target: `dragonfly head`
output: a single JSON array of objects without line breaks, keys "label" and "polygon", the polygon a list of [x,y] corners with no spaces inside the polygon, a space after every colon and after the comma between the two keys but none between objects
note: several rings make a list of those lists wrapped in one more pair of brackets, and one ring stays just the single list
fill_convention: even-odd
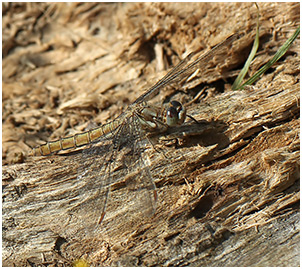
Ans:
[{"label": "dragonfly head", "polygon": [[171,101],[170,104],[169,108],[167,109],[165,117],[166,119],[166,123],[168,126],[172,126],[181,125],[184,121],[186,117],[186,111],[185,107],[183,107],[181,103],[177,101]]}]

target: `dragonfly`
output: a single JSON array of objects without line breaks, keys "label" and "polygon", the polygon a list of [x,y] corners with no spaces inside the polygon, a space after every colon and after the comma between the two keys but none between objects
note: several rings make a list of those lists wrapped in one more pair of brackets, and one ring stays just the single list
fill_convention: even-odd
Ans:
[{"label": "dragonfly", "polygon": [[77,177],[70,185],[71,191],[59,197],[67,200],[66,204],[66,212],[70,219],[69,223],[73,223],[72,232],[82,232],[88,229],[95,229],[104,221],[107,205],[113,188],[122,175],[129,188],[138,202],[134,205],[133,214],[137,215],[141,211],[148,215],[152,215],[156,212],[157,191],[150,168],[150,161],[145,150],[148,143],[153,145],[151,135],[155,133],[163,133],[171,127],[183,125],[188,115],[185,108],[178,100],[171,101],[168,108],[155,107],[147,102],[156,95],[164,88],[171,85],[178,85],[198,70],[202,72],[213,57],[220,53],[226,54],[229,46],[241,36],[237,33],[230,36],[207,52],[193,60],[194,53],[189,54],[161,79],[129,105],[126,110],[111,122],[78,134],[45,143],[33,149],[32,154],[36,156],[47,156],[61,151],[85,147],[79,157],[71,156],[77,168]]}]

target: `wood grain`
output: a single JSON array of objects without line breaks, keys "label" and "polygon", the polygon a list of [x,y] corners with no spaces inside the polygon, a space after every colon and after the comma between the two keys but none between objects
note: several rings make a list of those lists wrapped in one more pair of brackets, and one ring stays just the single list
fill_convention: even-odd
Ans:
[{"label": "wood grain", "polygon": [[[180,4],[146,3],[102,5],[88,3],[83,5],[73,4],[69,7],[62,4],[20,5],[20,17],[13,17],[18,6],[4,7],[4,38],[3,81],[3,204],[3,238],[2,261],[4,266],[69,266],[82,264],[96,266],[299,266],[299,192],[300,128],[299,39],[295,42],[286,55],[254,85],[241,91],[228,91],[228,83],[237,73],[252,42],[255,11],[252,5],[242,3],[230,4],[196,4],[185,8]],[[28,157],[25,152],[40,142],[83,131],[92,117],[98,125],[115,117],[147,87],[165,74],[155,71],[156,56],[148,53],[154,42],[163,43],[167,59],[177,62],[175,52],[181,56],[186,44],[195,50],[200,49],[200,43],[214,45],[239,28],[247,34],[230,52],[228,59],[213,59],[213,66],[204,74],[198,74],[179,89],[167,89],[152,101],[158,104],[171,97],[187,104],[188,113],[201,123],[197,124],[188,118],[184,126],[172,128],[165,133],[152,138],[156,143],[155,148],[149,145],[145,164],[149,165],[157,190],[156,210],[154,214],[145,214],[143,206],[146,192],[127,191],[141,174],[138,166],[125,177],[118,168],[114,175],[116,182],[111,188],[111,196],[103,222],[94,231],[92,226],[99,213],[87,189],[77,179],[82,156],[81,150],[47,157]],[[299,23],[299,3],[264,3],[259,7],[263,12],[261,19],[261,48],[251,70],[257,69],[277,50],[294,31]],[[73,217],[66,214],[72,200],[76,202],[87,197],[87,202],[81,204],[81,226],[76,226]],[[8,21],[19,21],[28,26],[26,36],[9,34]],[[182,25],[180,18],[188,18],[194,9],[196,13]],[[29,13],[37,18],[36,25],[29,20]],[[94,176],[87,174],[87,178],[93,184]],[[223,25],[225,35],[217,34]],[[108,14],[113,14],[116,29]],[[201,41],[203,35],[208,36],[208,41]],[[23,65],[18,65],[17,59],[23,59]],[[102,26],[98,37],[97,24]],[[61,199],[71,194],[70,200]]]}]

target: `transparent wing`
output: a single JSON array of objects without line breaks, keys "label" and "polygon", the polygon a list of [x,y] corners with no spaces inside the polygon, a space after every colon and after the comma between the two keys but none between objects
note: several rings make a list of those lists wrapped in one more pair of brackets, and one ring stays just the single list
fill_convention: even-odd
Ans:
[{"label": "transparent wing", "polygon": [[132,158],[126,159],[131,162],[127,165],[130,167],[132,162],[133,167],[132,170],[136,171],[135,184],[135,190],[140,196],[137,203],[136,210],[143,213],[146,216],[150,216],[155,213],[156,205],[156,200],[157,196],[156,191],[156,187],[152,176],[152,172],[150,169],[150,160],[146,148],[149,142],[146,138],[146,134],[141,127],[137,116],[130,119],[131,133],[135,134],[134,135],[135,139],[132,144],[133,150]]},{"label": "transparent wing", "polygon": [[[145,152],[146,142],[145,135],[136,116],[132,115],[131,117],[127,117],[124,121],[117,129],[103,137],[80,154],[72,156],[78,175],[71,180],[60,179],[61,186],[64,181],[64,189],[71,188],[62,194],[60,199],[64,199],[65,209],[65,214],[56,218],[54,226],[59,225],[61,226],[56,228],[65,232],[59,235],[69,238],[88,238],[105,230],[107,235],[117,229],[127,228],[127,226],[137,224],[138,219],[146,216],[150,216],[155,212],[156,192],[149,166]],[[112,218],[120,218],[119,226],[112,227]]]},{"label": "transparent wing", "polygon": [[117,146],[113,143],[115,134],[121,129],[117,128],[114,132],[108,134],[102,137],[98,142],[91,144],[89,148],[77,153],[72,156],[67,157],[72,160],[74,175],[67,178],[62,177],[55,180],[57,186],[65,190],[60,194],[61,204],[63,208],[63,213],[54,220],[53,229],[58,230],[59,234],[66,238],[74,237],[79,239],[89,237],[96,234],[98,229],[98,225],[101,221],[104,215],[107,200],[110,186],[117,178],[114,177],[113,171],[117,169],[117,163],[114,161],[119,152],[115,147]]},{"label": "transparent wing", "polygon": [[135,101],[133,103],[139,103],[143,101],[147,101],[157,94],[160,90],[168,85],[176,84],[185,79],[193,73],[199,68],[202,71],[207,69],[207,65],[211,58],[212,58],[218,55],[216,54],[225,53],[225,55],[228,51],[228,46],[238,39],[243,35],[241,34],[235,33],[220,43],[215,46],[209,51],[203,54],[195,60],[193,62],[189,63],[193,55],[192,53],[190,54],[177,65],[161,79]]},{"label": "transparent wing", "polygon": [[[147,153],[145,152],[147,141],[145,137],[145,132],[141,127],[139,120],[134,113],[118,131],[114,138],[114,142],[119,148],[119,153],[115,161],[119,164],[118,170],[116,171],[118,175],[111,188],[109,196],[105,218],[102,224],[106,229],[107,234],[117,229],[121,232],[121,230],[127,231],[131,227],[137,226],[143,218],[152,216],[155,212],[156,202],[156,192],[149,163]],[[111,221],[112,218],[120,220],[121,221]],[[112,223],[116,223],[116,227],[112,227]],[[115,177],[113,170],[113,174],[112,177]]]}]

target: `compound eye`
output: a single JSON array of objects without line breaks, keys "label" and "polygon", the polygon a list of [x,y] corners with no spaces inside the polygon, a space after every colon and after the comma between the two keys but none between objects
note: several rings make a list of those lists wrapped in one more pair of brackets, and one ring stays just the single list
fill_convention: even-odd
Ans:
[{"label": "compound eye", "polygon": [[166,115],[166,122],[168,126],[173,126],[180,125],[184,122],[186,115],[186,111],[184,107],[182,106],[180,102],[176,101],[172,101],[170,102],[170,106],[167,110]]},{"label": "compound eye", "polygon": [[178,108],[182,108],[182,106],[180,102],[174,100],[170,102],[170,106],[176,108],[178,111]]},{"label": "compound eye", "polygon": [[177,110],[173,107],[172,106],[168,108],[166,114],[166,124],[169,126],[174,126],[179,124],[177,124],[178,122],[178,115]]}]

